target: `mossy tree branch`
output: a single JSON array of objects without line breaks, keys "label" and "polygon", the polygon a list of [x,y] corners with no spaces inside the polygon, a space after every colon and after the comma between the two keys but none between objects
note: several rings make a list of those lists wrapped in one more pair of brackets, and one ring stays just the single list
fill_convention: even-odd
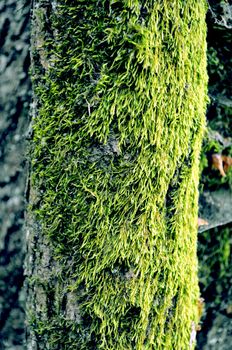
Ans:
[{"label": "mossy tree branch", "polygon": [[36,0],[34,4],[34,28],[32,52],[35,96],[34,126],[29,220],[29,255],[33,269],[28,268],[28,278],[31,348],[36,349],[138,349],[188,349],[194,346],[196,328],[199,318],[197,305],[199,297],[196,254],[199,154],[205,126],[206,86],[206,1],[137,1],[72,1],[64,0],[47,2]]}]

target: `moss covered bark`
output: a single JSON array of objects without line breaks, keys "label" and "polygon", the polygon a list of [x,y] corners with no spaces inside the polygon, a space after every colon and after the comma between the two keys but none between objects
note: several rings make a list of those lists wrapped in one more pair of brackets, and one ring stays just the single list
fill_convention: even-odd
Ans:
[{"label": "moss covered bark", "polygon": [[28,215],[29,253],[28,270],[28,312],[30,349],[102,349],[106,350],[141,349],[193,349],[198,320],[198,293],[196,247],[199,155],[205,124],[206,86],[206,29],[205,22],[206,4],[204,0],[112,1],[38,1],[34,2],[34,32],[32,37],[35,104],[34,108],[30,208]]}]

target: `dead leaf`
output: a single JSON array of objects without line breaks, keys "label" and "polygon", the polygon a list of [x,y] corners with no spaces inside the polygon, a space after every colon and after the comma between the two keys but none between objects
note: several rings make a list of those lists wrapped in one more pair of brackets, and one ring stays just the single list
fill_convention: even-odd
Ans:
[{"label": "dead leaf", "polygon": [[201,218],[198,218],[198,227],[208,225],[210,224],[205,220]]},{"label": "dead leaf", "polygon": [[220,171],[221,176],[225,177],[226,176],[223,166],[223,160],[222,155],[218,154],[212,154],[212,167]]},{"label": "dead leaf", "polygon": [[224,171],[227,172],[230,166],[231,167],[232,165],[232,157],[227,156],[223,155],[222,154],[223,165]]}]

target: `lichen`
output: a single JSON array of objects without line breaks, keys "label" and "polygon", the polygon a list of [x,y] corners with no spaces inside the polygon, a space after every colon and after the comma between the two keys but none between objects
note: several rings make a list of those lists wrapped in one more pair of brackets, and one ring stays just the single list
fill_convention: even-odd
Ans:
[{"label": "lichen", "polygon": [[46,322],[40,322],[38,315],[30,316],[33,320],[33,332],[46,340],[48,349],[101,349],[108,350],[137,349],[189,349],[198,320],[197,302],[199,297],[196,253],[199,156],[205,125],[206,87],[207,83],[206,66],[206,27],[205,22],[206,2],[189,0],[157,1],[120,0],[116,1],[56,1],[56,9],[50,19],[53,40],[48,38],[44,49],[48,50],[48,63],[43,74],[34,86],[39,108],[38,113],[33,122],[34,132],[33,140],[31,185],[40,195],[40,199],[31,204],[31,210],[41,224],[43,234],[49,239],[54,256],[62,268],[67,293],[72,293],[78,306],[78,321],[66,319],[64,310],[57,308]]}]

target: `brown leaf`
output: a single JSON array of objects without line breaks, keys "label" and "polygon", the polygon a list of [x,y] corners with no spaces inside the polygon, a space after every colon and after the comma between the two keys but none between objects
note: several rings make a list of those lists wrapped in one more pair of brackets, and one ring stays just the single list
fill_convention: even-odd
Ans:
[{"label": "brown leaf", "polygon": [[201,218],[198,218],[198,227],[208,225],[210,224],[205,220]]},{"label": "brown leaf", "polygon": [[223,160],[222,155],[218,154],[213,154],[212,157],[212,167],[220,171],[221,176],[225,177],[226,176],[223,166]]},{"label": "brown leaf", "polygon": [[227,172],[230,166],[231,167],[232,165],[232,157],[222,155],[223,165],[225,172]]}]

